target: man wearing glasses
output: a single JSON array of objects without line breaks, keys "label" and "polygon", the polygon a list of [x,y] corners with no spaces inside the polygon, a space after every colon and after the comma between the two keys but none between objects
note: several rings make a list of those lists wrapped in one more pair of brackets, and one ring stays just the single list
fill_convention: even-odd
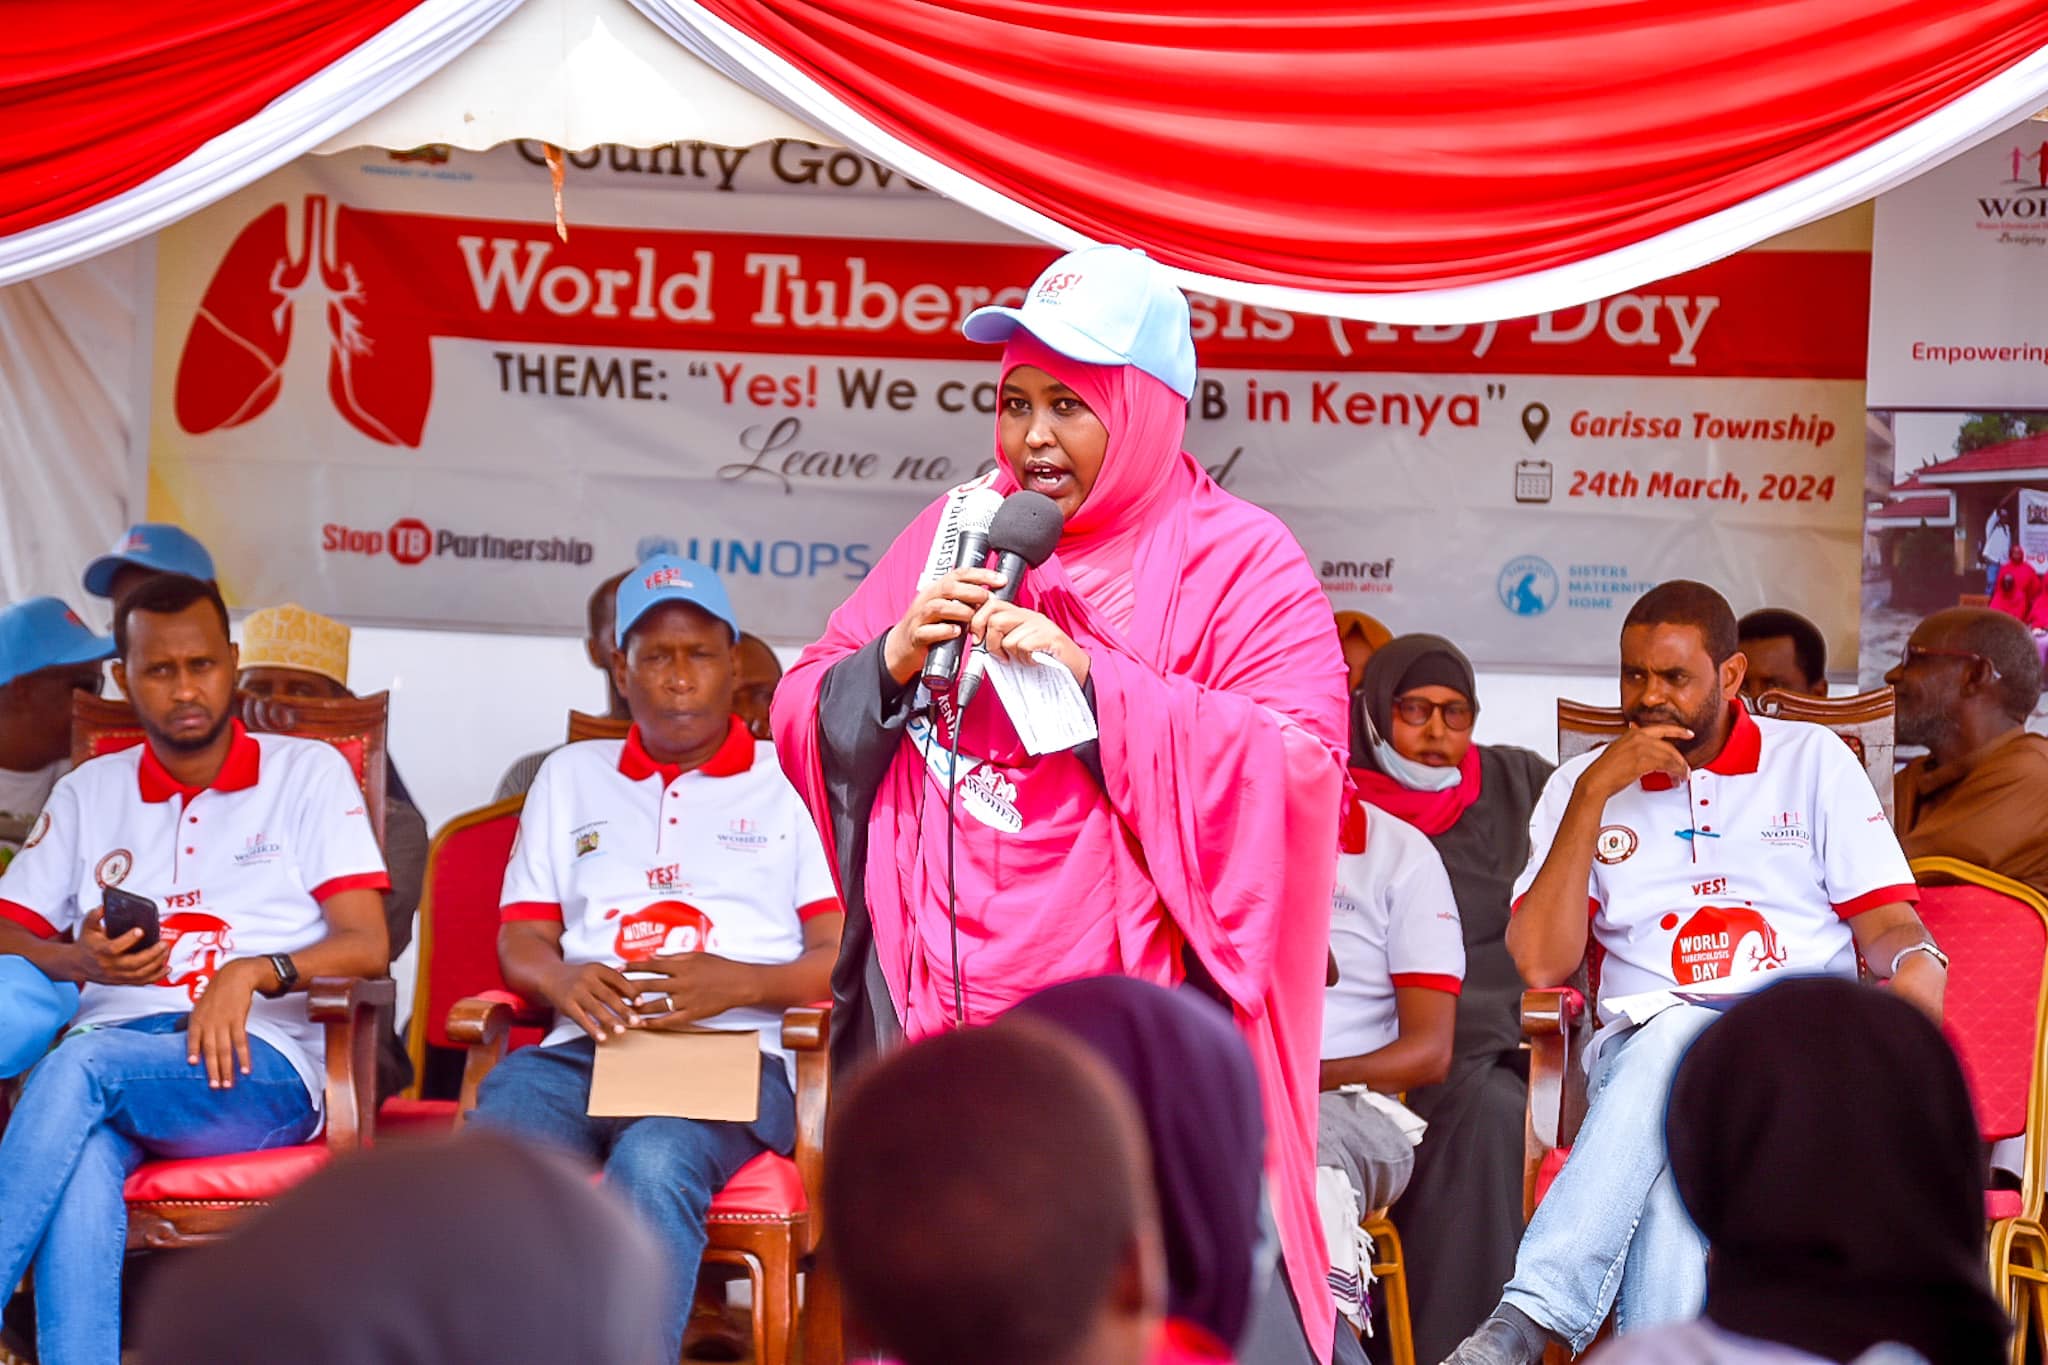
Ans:
[{"label": "man wearing glasses", "polygon": [[1706,1300],[1706,1244],[1684,1209],[1668,1166],[1663,1123],[1673,1074],[1686,1048],[1734,1001],[1792,972],[1856,978],[1858,954],[1904,998],[1939,1020],[1947,963],[1912,909],[1919,892],[1874,790],[1848,749],[1823,727],[1750,716],[1738,699],[1746,667],[1732,610],[1713,588],[1684,580],[1664,583],[1636,600],[1620,634],[1620,696],[1631,729],[1603,748],[1558,767],[1531,820],[1532,854],[1519,882],[1507,945],[1530,986],[1565,985],[1596,940],[1603,951],[1589,1079],[1590,1106],[1567,1161],[1531,1220],[1499,1307],[1449,1358],[1453,1365],[1519,1365],[1537,1360],[1553,1340],[1584,1352],[1611,1309],[1621,1334],[1697,1316]]},{"label": "man wearing glasses", "polygon": [[1990,609],[1958,607],[1935,613],[1913,630],[1900,662],[1885,677],[1896,693],[1898,743],[1925,746],[1929,752],[1906,766],[1895,778],[1895,808],[1900,836],[1909,857],[1949,855],[2048,891],[2048,740],[2024,728],[2041,695],[2041,663],[2032,635],[2017,619]]}]

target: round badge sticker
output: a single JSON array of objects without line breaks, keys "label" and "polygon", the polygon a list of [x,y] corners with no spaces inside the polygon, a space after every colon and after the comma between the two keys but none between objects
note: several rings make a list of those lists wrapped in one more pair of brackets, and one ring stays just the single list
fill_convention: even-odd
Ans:
[{"label": "round badge sticker", "polygon": [[1602,828],[1596,837],[1595,856],[1600,863],[1608,865],[1618,864],[1632,855],[1638,847],[1638,837],[1632,829],[1621,825],[1611,825]]},{"label": "round badge sticker", "polygon": [[21,846],[24,851],[35,848],[46,836],[51,826],[51,817],[46,810],[39,815],[27,837]]},{"label": "round badge sticker", "polygon": [[132,869],[133,855],[126,849],[117,849],[101,859],[95,869],[95,881],[103,889],[120,885]]}]

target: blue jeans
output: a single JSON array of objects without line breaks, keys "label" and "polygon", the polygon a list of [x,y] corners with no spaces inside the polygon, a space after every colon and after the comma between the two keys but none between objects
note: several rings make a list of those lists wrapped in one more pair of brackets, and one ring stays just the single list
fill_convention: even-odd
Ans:
[{"label": "blue jeans", "polygon": [[472,1122],[547,1143],[603,1167],[605,1180],[639,1213],[671,1256],[673,1274],[663,1361],[677,1361],[707,1237],[705,1225],[711,1198],[745,1164],[766,1149],[789,1155],[795,1140],[795,1098],[779,1058],[763,1057],[757,1119],[753,1124],[692,1120],[669,1117],[597,1118],[586,1114],[596,1044],[584,1038],[514,1051],[488,1075],[480,1088]]},{"label": "blue jeans", "polygon": [[1705,1305],[1707,1245],[1683,1207],[1668,1165],[1664,1121],[1676,1065],[1695,1038],[1720,1016],[1716,1010],[1681,1004],[1604,1043],[1589,1082],[1590,1106],[1567,1161],[1528,1225],[1503,1300],[1583,1353],[1611,1308],[1621,1333],[1697,1316]]},{"label": "blue jeans", "polygon": [[33,1264],[39,1356],[44,1365],[118,1365],[120,1354],[120,1287],[128,1226],[122,1185],[145,1158],[211,1156],[303,1143],[317,1130],[318,1117],[304,1083],[280,1051],[251,1036],[252,1072],[224,1091],[210,1088],[203,1064],[187,1063],[186,1014],[163,1014],[92,1030],[66,1040],[34,1068],[0,1140],[0,1294],[8,1291]]}]

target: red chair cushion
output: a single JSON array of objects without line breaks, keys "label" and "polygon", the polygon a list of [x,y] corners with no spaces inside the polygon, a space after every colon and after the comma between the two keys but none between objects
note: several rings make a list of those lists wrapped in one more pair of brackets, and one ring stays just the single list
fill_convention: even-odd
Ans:
[{"label": "red chair cushion", "polygon": [[[461,1046],[448,1037],[445,1026],[453,1005],[465,998],[504,988],[496,953],[502,883],[519,824],[517,811],[442,834],[428,866],[423,913],[429,917],[423,932],[426,951],[419,966],[426,980],[426,1035],[430,1044],[451,1049]],[[511,1043],[514,1048],[537,1042],[544,1031],[521,1028],[514,1030]]]},{"label": "red chair cushion", "polygon": [[1568,1147],[1549,1150],[1539,1166],[1535,1188],[1535,1203],[1540,1205],[1548,1190],[1561,1170],[1572,1150]]},{"label": "red chair cushion", "polygon": [[435,1100],[395,1097],[385,1101],[379,1108],[376,1123],[377,1136],[401,1137],[430,1136],[453,1132],[459,1116],[458,1102],[451,1100]]},{"label": "red chair cushion", "polygon": [[750,1220],[768,1217],[786,1217],[807,1211],[807,1200],[797,1168],[790,1159],[771,1152],[765,1152],[749,1160],[714,1197],[709,1208],[710,1220]]},{"label": "red chair cushion", "polygon": [[1923,886],[1917,911],[1923,923],[1951,960],[1944,1000],[1944,1030],[1955,1047],[1973,1096],[1980,1132],[1987,1142],[2024,1133],[2036,1038],[2037,1013],[2048,933],[2039,914],[2028,904],[1995,890],[1972,885]]},{"label": "red chair cushion", "polygon": [[289,1190],[328,1164],[329,1150],[324,1141],[296,1146],[212,1157],[148,1161],[128,1177],[123,1191],[127,1202],[159,1202],[241,1203],[270,1201]]},{"label": "red chair cushion", "polygon": [[2013,1190],[1994,1189],[1985,1191],[1985,1208],[1987,1221],[2018,1217],[2022,1210],[2021,1192]]}]

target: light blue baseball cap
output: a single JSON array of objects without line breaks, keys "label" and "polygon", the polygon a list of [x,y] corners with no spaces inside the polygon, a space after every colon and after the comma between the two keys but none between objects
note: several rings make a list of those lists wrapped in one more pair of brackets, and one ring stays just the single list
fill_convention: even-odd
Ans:
[{"label": "light blue baseball cap", "polygon": [[0,955],[0,1080],[20,1075],[41,1059],[78,1009],[79,991],[74,984],[54,981],[21,956]]},{"label": "light blue baseball cap", "polygon": [[615,642],[623,648],[629,630],[644,614],[664,602],[684,602],[698,607],[729,626],[736,642],[741,630],[719,575],[699,561],[661,552],[647,558],[620,582],[616,598]]},{"label": "light blue baseball cap", "polygon": [[96,596],[111,597],[114,578],[122,567],[132,565],[161,572],[178,574],[205,581],[216,578],[212,557],[202,544],[182,528],[166,523],[140,523],[129,528],[108,553],[89,563],[82,582],[86,591]]},{"label": "light blue baseball cap", "polygon": [[1132,365],[1160,380],[1183,398],[1192,397],[1196,370],[1188,301],[1163,268],[1141,251],[1100,243],[1066,254],[1047,268],[1032,285],[1022,307],[983,306],[969,315],[961,328],[968,340],[1002,344],[1020,327],[1058,353],[1087,364]]},{"label": "light blue baseball cap", "polygon": [[101,661],[112,657],[115,647],[112,637],[95,634],[61,599],[46,596],[28,599],[0,610],[0,687],[19,678],[48,668]]}]

